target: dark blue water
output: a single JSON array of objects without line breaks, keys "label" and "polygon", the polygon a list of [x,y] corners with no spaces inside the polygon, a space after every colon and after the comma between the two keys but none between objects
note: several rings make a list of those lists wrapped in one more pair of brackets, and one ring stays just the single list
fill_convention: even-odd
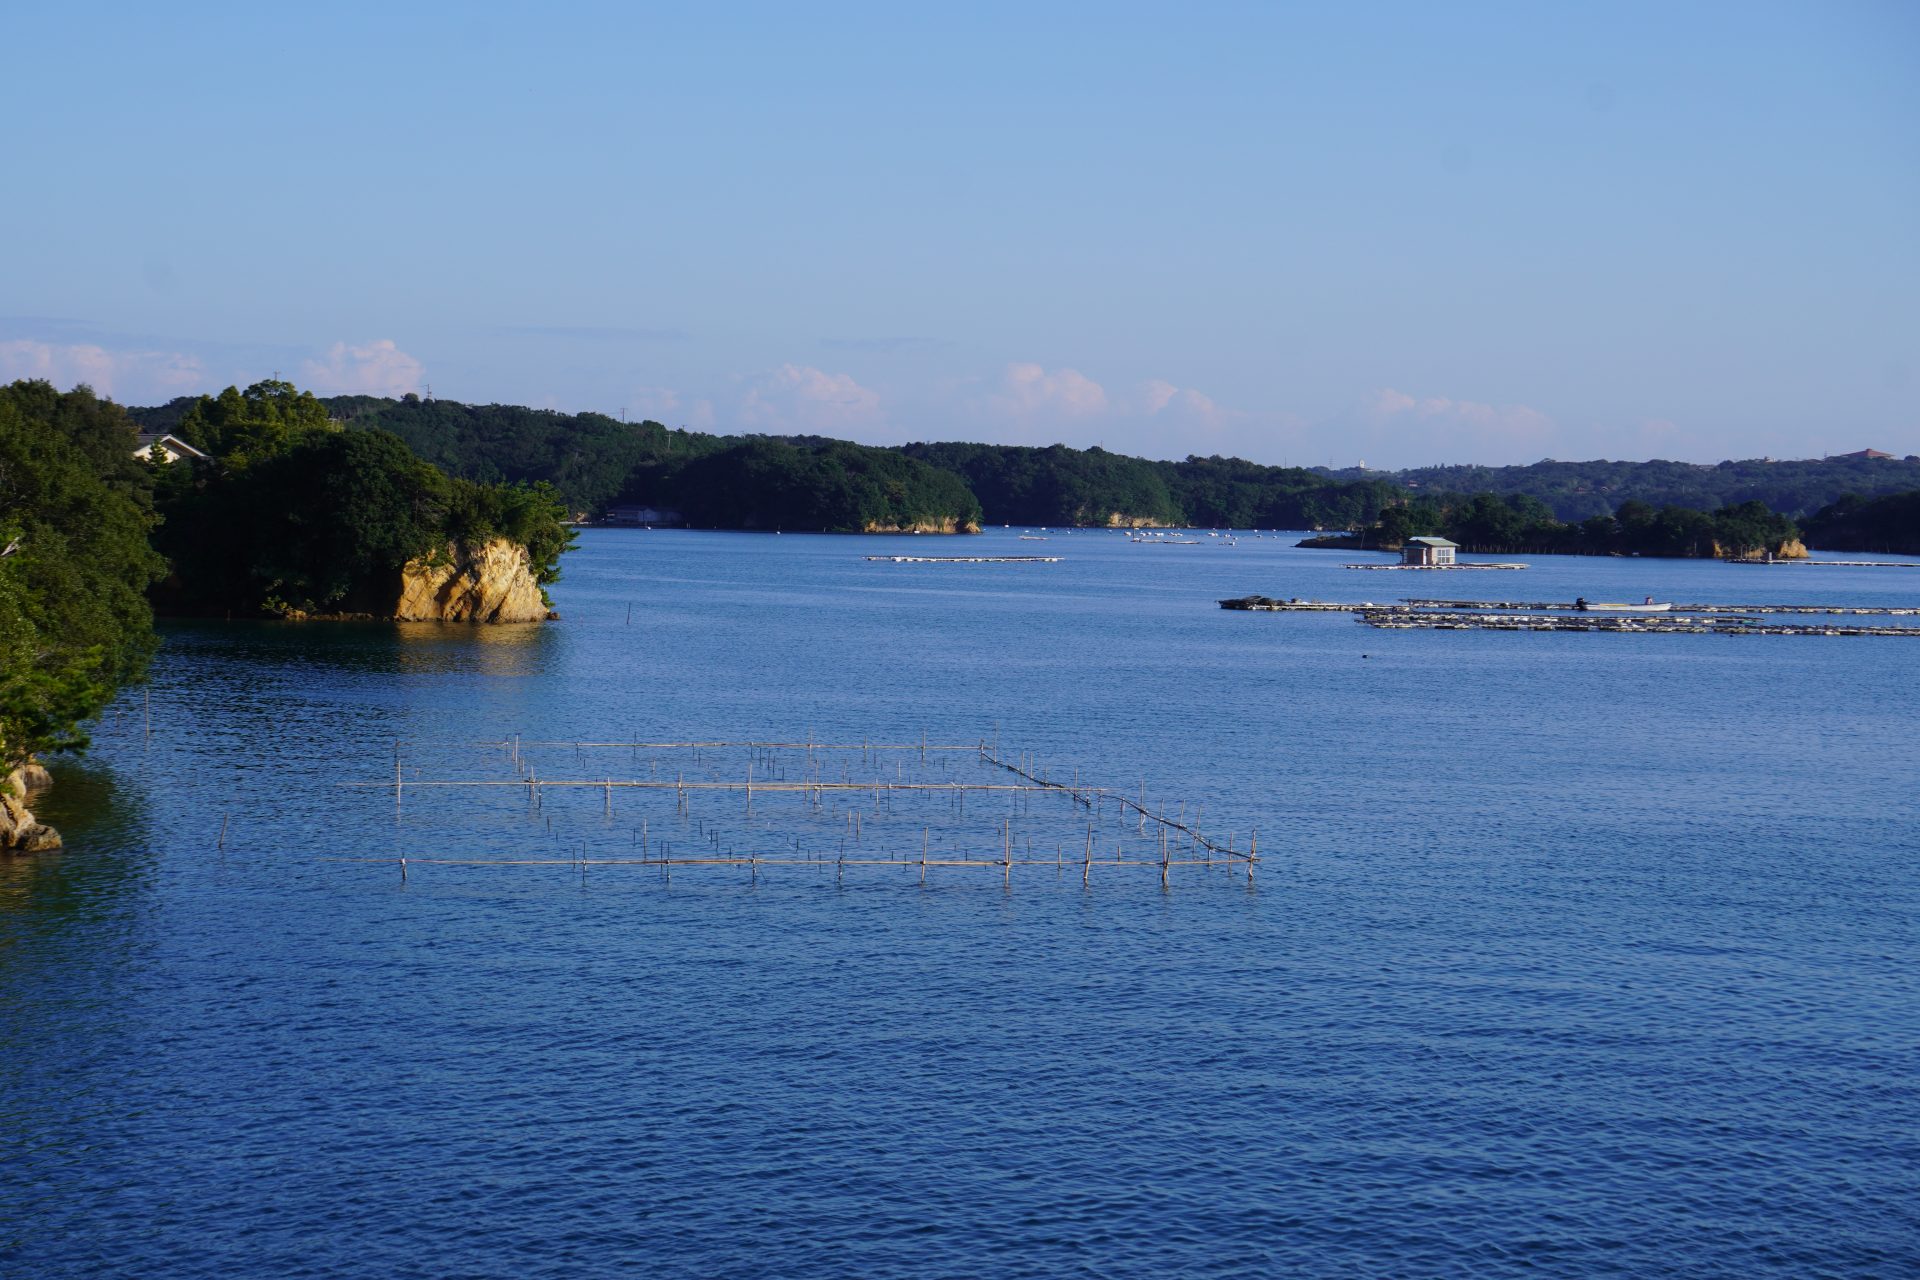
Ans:
[{"label": "dark blue water", "polygon": [[[955,551],[954,542],[611,532],[587,533],[557,593],[565,621],[540,629],[189,626],[168,631],[146,735],[136,693],[40,808],[69,838],[65,855],[0,866],[0,1274],[26,1276],[1902,1275],[1920,1272],[1920,642],[1868,639],[1371,631],[1343,615],[1241,615],[1214,607],[1227,594],[1383,600],[1406,595],[1920,602],[1920,572],[1543,558],[1523,574],[1362,574],[1276,539],[1187,548],[1132,546],[1116,535],[968,539],[959,551],[1063,554],[1062,564],[1016,567],[867,564],[865,553]],[[857,796],[822,811],[704,791],[686,822],[660,816],[670,792],[358,789],[342,781],[429,780],[517,778],[503,741],[766,739],[917,742],[923,732],[1138,793],[1260,847],[1256,879],[1198,867],[1061,869],[842,867],[658,868],[567,862],[634,850],[643,814],[653,841],[801,841],[809,858],[845,841]],[[871,845],[965,840],[968,822],[1046,832],[1041,811],[940,812],[864,804]],[[541,777],[658,776],[660,751],[526,747]],[[521,867],[326,861],[402,854],[527,859]],[[755,760],[714,749],[666,765],[731,778]],[[847,772],[978,767],[843,752]]]}]

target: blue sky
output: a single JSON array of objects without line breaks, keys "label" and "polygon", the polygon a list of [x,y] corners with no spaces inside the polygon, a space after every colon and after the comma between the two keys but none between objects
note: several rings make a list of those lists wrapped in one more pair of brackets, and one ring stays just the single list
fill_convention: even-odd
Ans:
[{"label": "blue sky", "polygon": [[404,392],[626,413],[714,430],[813,431],[878,442],[951,438],[1105,446],[1159,457],[1224,451],[1268,462],[1391,465],[1554,458],[1808,456],[1863,447],[1920,451],[1920,4],[1238,5],[217,5],[13,4],[0,11],[0,114],[11,126],[0,224],[0,377],[47,376],[140,404],[278,373],[320,391]]}]

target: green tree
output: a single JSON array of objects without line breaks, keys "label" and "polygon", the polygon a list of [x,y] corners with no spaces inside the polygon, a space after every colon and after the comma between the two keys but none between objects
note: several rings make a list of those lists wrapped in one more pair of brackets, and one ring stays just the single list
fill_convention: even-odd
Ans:
[{"label": "green tree", "polygon": [[85,749],[88,724],[106,705],[120,686],[142,678],[155,644],[144,591],[162,568],[146,540],[153,521],[143,469],[132,460],[134,429],[117,405],[98,399],[84,386],[62,395],[45,382],[22,382],[0,389],[0,775],[40,752]]},{"label": "green tree", "polygon": [[230,386],[216,397],[201,397],[183,416],[174,434],[203,451],[224,457],[230,467],[243,466],[256,459],[273,456],[290,448],[310,433],[329,428],[328,410],[317,398],[284,381],[265,380],[250,385],[244,392]]},{"label": "green tree", "polygon": [[445,541],[451,482],[388,432],[313,432],[278,453],[253,456],[237,468],[218,458],[211,466],[169,466],[160,484],[164,520],[157,539],[174,570],[162,598],[169,611],[193,613],[378,612],[391,605],[402,566],[412,558],[437,550]]}]

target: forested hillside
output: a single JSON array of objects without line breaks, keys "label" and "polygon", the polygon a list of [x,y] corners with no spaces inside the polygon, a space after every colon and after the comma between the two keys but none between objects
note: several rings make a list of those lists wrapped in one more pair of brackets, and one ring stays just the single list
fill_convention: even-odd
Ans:
[{"label": "forested hillside", "polygon": [[121,685],[141,679],[156,644],[145,590],[164,568],[147,541],[154,519],[147,468],[132,457],[133,427],[122,409],[82,387],[63,394],[44,381],[21,381],[0,388],[0,781],[35,754],[87,745],[86,723],[101,712]]},{"label": "forested hillside", "polygon": [[1821,510],[1804,522],[1807,544],[1824,549],[1920,555],[1920,489],[1870,499],[1850,494]]},{"label": "forested hillside", "polygon": [[[1029,525],[1190,525],[1223,527],[1364,529],[1392,508],[1423,500],[1457,510],[1475,494],[1531,499],[1560,525],[1614,518],[1625,503],[1701,515],[1756,503],[1789,520],[1800,520],[1850,494],[1866,499],[1920,488],[1920,457],[1725,462],[1711,466],[1674,462],[1547,461],[1519,467],[1446,466],[1394,472],[1284,468],[1217,456],[1158,461],[1090,449],[942,442],[882,448],[809,437],[729,436],[667,428],[656,421],[626,422],[596,413],[569,414],[507,405],[470,405],[409,395],[399,400],[354,395],[318,401],[332,421],[354,429],[391,431],[422,458],[458,479],[550,484],[571,513],[594,517],[621,500],[671,509],[700,527],[814,529],[965,528],[974,523]],[[193,430],[185,399],[131,414],[150,429]],[[1667,543],[1696,545],[1704,534],[1671,531]]]},{"label": "forested hillside", "polygon": [[1869,459],[1849,456],[1789,461],[1746,460],[1704,465],[1680,462],[1544,461],[1524,466],[1492,467],[1468,465],[1429,467],[1396,472],[1327,472],[1330,476],[1349,479],[1375,477],[1418,492],[1517,494],[1540,499],[1563,521],[1577,521],[1614,511],[1624,501],[1639,501],[1655,507],[1674,506],[1708,510],[1755,500],[1792,519],[1803,518],[1849,493],[1869,497],[1920,488],[1920,456]]},{"label": "forested hillside", "polygon": [[696,527],[854,532],[978,532],[981,506],[959,477],[897,452],[837,441],[790,441],[767,437],[716,441],[722,447],[660,458],[636,468],[625,489],[627,498],[679,511],[685,523]]}]

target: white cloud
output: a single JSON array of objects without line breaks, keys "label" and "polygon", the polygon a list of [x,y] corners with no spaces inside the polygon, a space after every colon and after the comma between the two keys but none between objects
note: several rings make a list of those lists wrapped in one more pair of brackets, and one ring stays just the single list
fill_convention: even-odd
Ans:
[{"label": "white cloud", "polygon": [[649,419],[671,426],[686,426],[700,429],[711,428],[716,416],[712,401],[698,398],[689,403],[676,389],[642,385],[630,392],[626,398],[630,419]]},{"label": "white cloud", "polygon": [[1218,425],[1228,415],[1210,397],[1195,389],[1178,387],[1163,380],[1155,379],[1143,384],[1139,398],[1142,411],[1149,416],[1208,426]]},{"label": "white cloud", "polygon": [[670,388],[643,386],[635,389],[628,394],[627,401],[631,417],[664,421],[676,416],[683,402],[678,392]]},{"label": "white cloud", "polygon": [[1109,409],[1109,399],[1103,387],[1071,367],[1049,371],[1037,363],[1014,363],[1007,366],[998,390],[990,397],[989,405],[1000,413],[1020,417],[1046,416],[1081,417],[1100,413]]},{"label": "white cloud", "polygon": [[749,379],[737,413],[742,425],[776,431],[829,431],[878,425],[882,417],[879,393],[858,383],[849,375],[789,363]]},{"label": "white cloud", "polygon": [[324,360],[307,360],[302,363],[302,376],[309,388],[322,394],[360,394],[396,397],[420,390],[424,371],[421,361],[403,351],[391,339],[376,339],[362,346],[336,342],[328,350]]},{"label": "white cloud", "polygon": [[1416,397],[1391,388],[1382,388],[1367,397],[1366,410],[1369,417],[1378,424],[1412,421],[1457,428],[1482,441],[1544,439],[1553,434],[1555,427],[1553,419],[1536,409],[1520,404],[1501,405],[1439,397]]},{"label": "white cloud", "polygon": [[91,344],[53,344],[31,340],[0,341],[0,380],[44,379],[63,389],[85,382],[98,393],[130,402],[163,401],[204,387],[208,376],[199,358],[185,353],[154,350],[114,350]]}]

